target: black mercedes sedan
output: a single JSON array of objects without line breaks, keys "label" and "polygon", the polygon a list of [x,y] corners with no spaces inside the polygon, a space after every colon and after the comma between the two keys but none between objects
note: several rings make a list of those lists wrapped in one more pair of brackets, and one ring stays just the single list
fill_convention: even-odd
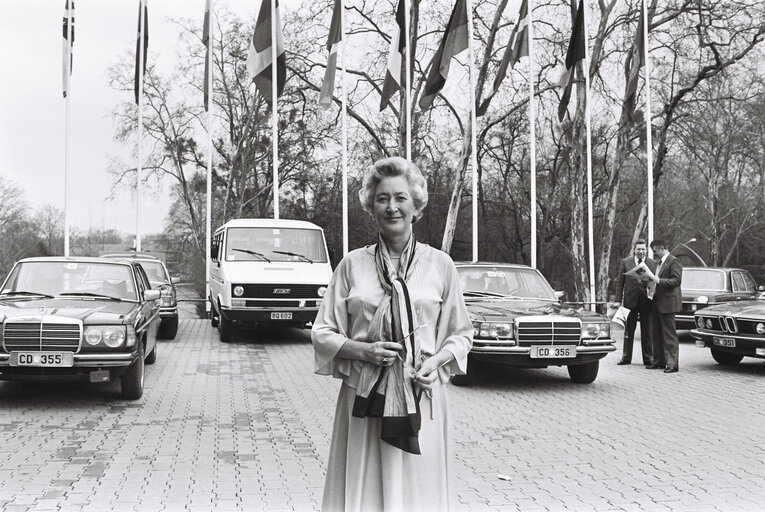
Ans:
[{"label": "black mercedes sedan", "polygon": [[0,289],[0,380],[63,381],[80,379],[92,382],[106,382],[120,378],[122,398],[139,399],[144,389],[144,364],[155,363],[157,355],[157,334],[160,322],[158,301],[161,291],[152,289],[148,278],[139,263],[98,258],[62,257],[25,258],[15,264]]},{"label": "black mercedes sedan", "polygon": [[473,346],[468,359],[468,375],[452,377],[453,384],[467,384],[476,369],[476,363],[490,363],[512,367],[543,368],[550,366],[566,366],[571,380],[577,383],[591,383],[596,379],[599,369],[599,360],[616,349],[610,331],[610,321],[604,316],[588,310],[561,303],[555,292],[540,271],[524,265],[476,262],[456,264],[462,287],[464,298],[474,326]]}]

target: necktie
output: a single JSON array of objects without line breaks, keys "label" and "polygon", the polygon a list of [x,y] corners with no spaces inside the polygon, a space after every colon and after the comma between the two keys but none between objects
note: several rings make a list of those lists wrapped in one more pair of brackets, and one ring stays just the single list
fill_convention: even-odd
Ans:
[{"label": "necktie", "polygon": [[642,259],[640,258],[639,257],[637,262],[639,266],[642,262]]}]

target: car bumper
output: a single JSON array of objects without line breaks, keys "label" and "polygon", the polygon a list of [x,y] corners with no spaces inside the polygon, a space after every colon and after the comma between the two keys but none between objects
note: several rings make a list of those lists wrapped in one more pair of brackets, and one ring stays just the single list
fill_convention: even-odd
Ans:
[{"label": "car bumper", "polygon": [[[54,381],[89,380],[96,382],[108,380],[103,378],[103,373],[108,372],[110,380],[125,373],[137,357],[138,353],[103,354],[99,353],[85,354],[73,354],[73,367],[47,367],[25,366],[11,366],[11,354],[0,354],[0,380]],[[100,377],[95,375],[101,373]]]},{"label": "car bumper", "polygon": [[[319,308],[227,308],[223,307],[220,312],[223,319],[229,321],[236,320],[234,321],[283,324],[296,323],[306,323],[315,321],[316,316]],[[289,313],[292,318],[277,318],[284,313]]]},{"label": "car bumper", "polygon": [[178,310],[177,306],[172,306],[174,307],[161,307],[159,313],[160,318],[166,318],[177,317],[178,315]]},{"label": "car bumper", "polygon": [[531,348],[527,346],[512,346],[494,347],[488,346],[478,347],[474,346],[469,355],[470,358],[479,361],[508,366],[531,368],[543,368],[549,366],[563,366],[583,364],[595,361],[604,357],[609,353],[617,350],[612,340],[608,343],[598,339],[597,344],[585,344],[576,346],[576,358],[531,358]]},{"label": "car bumper", "polygon": [[[743,355],[743,356],[761,358],[765,359],[765,336],[743,335],[737,334],[733,335],[728,333],[712,333],[697,329],[691,329],[690,334],[695,339],[696,346],[703,348],[712,348],[724,352]],[[735,343],[734,347],[723,346],[715,344],[715,338],[733,339]]]}]

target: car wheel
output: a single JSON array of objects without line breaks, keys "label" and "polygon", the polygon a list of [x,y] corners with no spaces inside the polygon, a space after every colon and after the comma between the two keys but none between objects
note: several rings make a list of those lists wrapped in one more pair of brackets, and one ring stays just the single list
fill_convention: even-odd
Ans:
[{"label": "car wheel", "polygon": [[178,317],[177,316],[173,317],[170,317],[163,320],[160,325],[158,336],[163,339],[174,339],[177,333],[178,327]]},{"label": "car wheel", "polygon": [[145,364],[147,364],[151,365],[155,363],[157,359],[158,342],[155,342],[154,348],[150,354],[145,358]]},{"label": "car wheel", "polygon": [[134,400],[141,398],[144,386],[144,356],[142,344],[139,344],[139,354],[137,358],[129,368],[127,372],[121,376],[121,394],[123,399]]},{"label": "car wheel", "polygon": [[599,361],[598,360],[584,364],[566,366],[571,380],[576,383],[587,384],[592,383],[597,377],[599,369]]},{"label": "car wheel", "polygon": [[219,324],[218,326],[220,341],[224,343],[228,343],[232,341],[233,327],[233,322],[221,317],[219,320]]},{"label": "car wheel", "polygon": [[744,356],[739,354],[731,353],[713,349],[711,349],[711,353],[714,360],[718,363],[725,366],[734,366],[738,364],[742,360]]},{"label": "car wheel", "polygon": [[211,326],[216,329],[219,325],[219,318],[220,318],[216,313],[215,306],[211,299],[211,309],[210,316]]}]

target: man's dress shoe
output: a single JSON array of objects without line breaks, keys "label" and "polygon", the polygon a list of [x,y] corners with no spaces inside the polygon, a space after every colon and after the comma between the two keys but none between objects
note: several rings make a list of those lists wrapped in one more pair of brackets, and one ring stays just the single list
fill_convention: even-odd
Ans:
[{"label": "man's dress shoe", "polygon": [[662,369],[666,366],[658,363],[654,363],[646,367],[648,369]]},{"label": "man's dress shoe", "polygon": [[664,373],[673,373],[678,372],[678,368],[676,367],[674,368],[666,368],[664,371]]},{"label": "man's dress shoe", "polygon": [[632,363],[629,361],[621,360],[617,362],[617,365],[628,365]]}]

